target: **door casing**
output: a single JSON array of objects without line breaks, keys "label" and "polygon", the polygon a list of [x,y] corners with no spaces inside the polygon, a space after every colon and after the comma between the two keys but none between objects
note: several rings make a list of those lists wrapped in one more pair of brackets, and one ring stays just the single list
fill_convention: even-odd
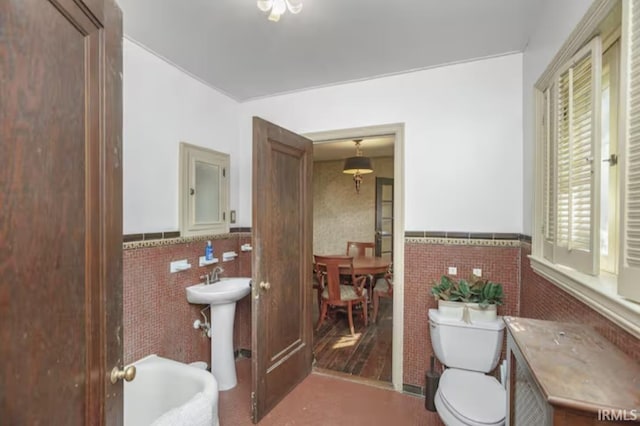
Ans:
[{"label": "door casing", "polygon": [[393,211],[394,221],[394,235],[393,242],[394,270],[393,318],[392,335],[392,386],[397,391],[402,391],[403,383],[403,353],[404,309],[404,236],[405,232],[404,213],[405,202],[404,167],[405,163],[404,154],[404,123],[387,124],[308,133],[302,134],[316,143],[327,141],[362,138],[384,135],[394,135],[394,207]]}]

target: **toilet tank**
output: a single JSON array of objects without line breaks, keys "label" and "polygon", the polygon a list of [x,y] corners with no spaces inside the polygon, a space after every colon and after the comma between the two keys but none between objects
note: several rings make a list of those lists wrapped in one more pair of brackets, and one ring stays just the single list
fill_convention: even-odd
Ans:
[{"label": "toilet tank", "polygon": [[436,357],[440,362],[448,367],[476,371],[486,373],[494,369],[498,363],[502,349],[505,324],[500,316],[493,321],[466,323],[460,319],[454,319],[442,316],[437,309],[429,309],[429,316],[431,342]]}]

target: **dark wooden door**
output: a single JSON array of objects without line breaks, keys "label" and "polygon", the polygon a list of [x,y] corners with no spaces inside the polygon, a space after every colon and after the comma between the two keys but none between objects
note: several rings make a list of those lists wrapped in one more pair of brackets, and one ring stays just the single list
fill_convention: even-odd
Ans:
[{"label": "dark wooden door", "polygon": [[393,236],[394,232],[393,205],[393,178],[384,178],[378,177],[376,180],[376,212],[375,216],[376,230],[376,256],[385,258],[393,261]]},{"label": "dark wooden door", "polygon": [[252,325],[252,416],[256,423],[266,414],[287,394],[310,373],[312,361],[312,237],[312,141],[258,118],[253,118],[253,218]]},{"label": "dark wooden door", "polygon": [[1,0],[0,5],[0,423],[10,425],[93,425],[122,423],[122,384],[113,385],[107,380],[111,367],[120,363],[122,354],[122,174],[121,170],[122,102],[122,43],[121,12],[112,0],[57,0]]}]

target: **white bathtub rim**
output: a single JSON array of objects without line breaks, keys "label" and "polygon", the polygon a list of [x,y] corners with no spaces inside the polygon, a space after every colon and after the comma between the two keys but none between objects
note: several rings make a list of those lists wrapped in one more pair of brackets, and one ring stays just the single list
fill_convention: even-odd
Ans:
[{"label": "white bathtub rim", "polygon": [[[196,380],[202,388],[196,393],[191,396],[190,399],[179,405],[174,407],[167,407],[169,411],[174,408],[187,404],[192,400],[200,393],[204,394],[212,404],[214,424],[217,424],[217,418],[219,398],[219,394],[218,383],[214,375],[206,370],[199,369],[182,362],[163,357],[156,354],[150,354],[130,364],[139,368],[142,372],[148,367],[154,368],[159,367],[165,367],[172,370],[175,369],[180,369],[180,375],[188,379]],[[131,384],[134,385],[135,379]],[[125,400],[127,395],[124,395]]]},{"label": "white bathtub rim", "polygon": [[[218,399],[218,392],[219,392],[217,379],[215,377],[211,372],[198,368],[182,362],[163,357],[156,354],[150,354],[130,364],[136,366],[144,362],[150,362],[153,360],[161,363],[165,363],[180,367],[188,367],[199,373],[188,373],[189,375],[198,376],[202,376],[207,383],[202,391],[203,393],[215,396],[216,404]],[[202,374],[206,374],[206,376]]]}]

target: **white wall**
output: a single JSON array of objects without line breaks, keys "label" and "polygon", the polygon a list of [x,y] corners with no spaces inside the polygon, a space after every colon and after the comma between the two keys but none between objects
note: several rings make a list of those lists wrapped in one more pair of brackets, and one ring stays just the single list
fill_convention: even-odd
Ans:
[{"label": "white wall", "polygon": [[551,61],[576,25],[584,15],[591,4],[593,0],[547,0],[541,11],[538,24],[535,28],[524,52],[523,69],[523,115],[524,127],[523,168],[524,172],[523,183],[523,232],[532,236],[533,228],[534,172],[535,158],[534,121],[535,117],[534,106],[534,85]]},{"label": "white wall", "polygon": [[230,204],[233,209],[238,203],[239,175],[238,120],[238,103],[207,86],[134,43],[124,39],[124,71],[123,92],[124,114],[123,144],[124,166],[124,234],[164,231],[174,231],[179,229],[178,202],[178,182],[179,142],[184,141],[230,154],[231,184]]},{"label": "white wall", "polygon": [[[405,206],[407,230],[426,230],[486,232],[522,232],[522,54],[505,56],[366,81],[310,90],[240,104],[240,143],[242,147],[242,170],[251,170],[251,117],[256,115],[299,133],[339,129],[401,122],[405,123]],[[240,226],[249,226],[251,222],[251,178],[249,172],[241,177],[239,210]]]}]

